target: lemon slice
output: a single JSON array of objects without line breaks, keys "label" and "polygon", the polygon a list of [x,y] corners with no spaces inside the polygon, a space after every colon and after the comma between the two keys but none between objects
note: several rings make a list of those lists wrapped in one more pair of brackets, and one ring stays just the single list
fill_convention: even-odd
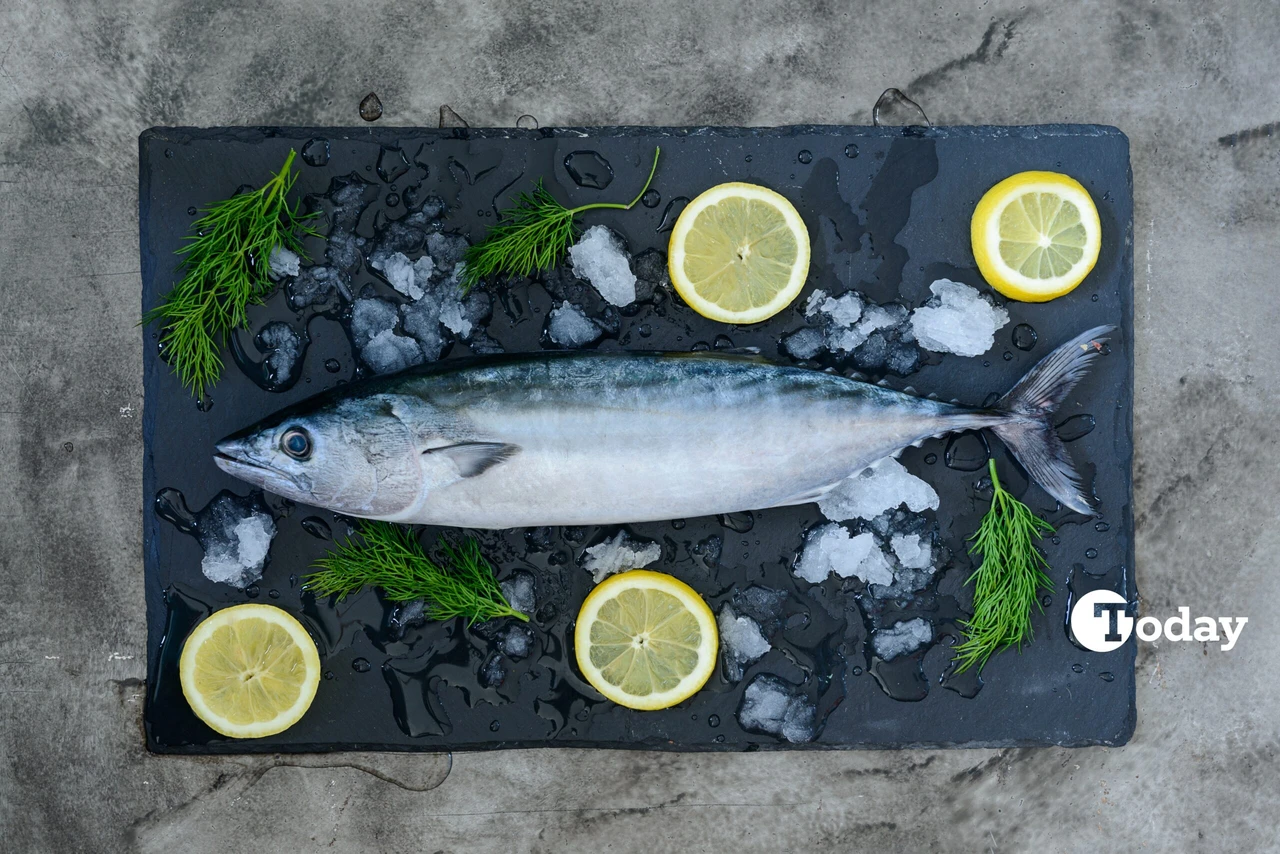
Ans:
[{"label": "lemon slice", "polygon": [[320,663],[315,643],[296,619],[281,609],[263,604],[243,604],[218,611],[199,624],[186,640],[180,660],[180,680],[184,694],[196,715],[218,733],[234,738],[258,738],[278,733],[295,724],[309,708],[320,681]]},{"label": "lemon slice", "polygon": [[714,613],[692,588],[669,575],[645,570],[633,570],[607,578],[588,595],[578,615],[575,631],[575,649],[578,666],[589,683],[611,701],[632,709],[655,710],[670,707],[690,697],[704,685],[714,670],[718,649],[718,637]]},{"label": "lemon slice", "polygon": [[1071,177],[1055,172],[1031,171],[1014,174],[992,187],[981,199],[974,212],[971,224],[972,247],[980,271],[991,286],[1008,298],[1029,302],[1044,302],[1066,294],[1077,286],[1095,266],[1101,243],[1101,229],[1096,206],[1086,189]]},{"label": "lemon slice", "polygon": [[810,247],[807,229],[792,203],[769,188],[743,183],[725,183],[705,191],[686,206],[674,226],[669,244],[668,263],[672,283],[685,302],[702,316],[735,325],[757,323],[772,317],[792,302],[801,291],[809,269]]}]

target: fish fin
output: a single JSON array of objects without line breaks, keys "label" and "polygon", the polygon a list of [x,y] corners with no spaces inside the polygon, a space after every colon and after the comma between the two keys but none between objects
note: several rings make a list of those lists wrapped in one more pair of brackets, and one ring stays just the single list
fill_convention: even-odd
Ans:
[{"label": "fish fin", "polygon": [[1071,390],[1083,377],[1091,363],[1103,352],[1102,343],[1115,326],[1101,326],[1086,331],[1053,351],[1030,370],[994,407],[1009,416],[991,428],[1036,482],[1064,506],[1087,516],[1096,512],[1083,491],[1081,477],[1076,471],[1063,443],[1054,429],[1051,419],[1053,412]]},{"label": "fish fin", "polygon": [[507,460],[520,451],[519,446],[511,444],[475,442],[457,444],[428,449],[424,454],[437,454],[451,459],[458,469],[460,475],[464,478],[474,477]]}]

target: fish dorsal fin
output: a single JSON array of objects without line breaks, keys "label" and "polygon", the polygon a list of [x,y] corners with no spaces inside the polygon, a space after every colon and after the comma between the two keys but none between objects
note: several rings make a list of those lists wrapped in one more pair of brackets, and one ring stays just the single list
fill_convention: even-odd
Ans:
[{"label": "fish dorsal fin", "polygon": [[466,478],[478,476],[515,455],[521,449],[517,445],[501,443],[471,442],[450,445],[429,449],[423,454],[436,455],[450,459],[456,466],[461,477]]}]

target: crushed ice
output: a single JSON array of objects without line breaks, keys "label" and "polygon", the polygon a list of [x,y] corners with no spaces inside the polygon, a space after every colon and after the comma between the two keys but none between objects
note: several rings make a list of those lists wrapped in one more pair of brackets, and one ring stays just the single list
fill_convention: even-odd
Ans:
[{"label": "crushed ice", "polygon": [[230,493],[222,493],[200,514],[198,536],[204,551],[201,567],[202,571],[211,581],[228,584],[243,589],[261,578],[276,528],[273,517],[258,500],[241,498]]},{"label": "crushed ice", "polygon": [[744,666],[758,660],[771,650],[772,646],[763,633],[759,624],[749,616],[736,614],[731,606],[726,603],[722,608],[718,617],[719,638],[725,664],[725,675],[732,683],[742,679]]},{"label": "crushed ice", "polygon": [[995,333],[1010,321],[1006,310],[994,305],[973,287],[947,279],[940,279],[931,284],[930,289],[934,296],[923,306],[915,310],[911,317],[912,332],[921,347],[932,351],[951,353],[963,356],[976,356],[986,352],[993,345]]},{"label": "crushed ice", "polygon": [[887,661],[912,652],[933,641],[933,626],[924,618],[915,618],[910,620],[897,622],[890,627],[879,629],[872,634],[872,643],[876,655]]},{"label": "crushed ice", "polygon": [[939,498],[935,490],[927,483],[909,472],[895,458],[886,457],[859,473],[840,482],[818,501],[819,508],[824,516],[833,521],[844,521],[856,518],[871,520],[883,512],[904,505],[913,512],[939,508]]},{"label": "crushed ice", "polygon": [[535,583],[534,576],[529,572],[518,571],[508,579],[501,582],[500,587],[503,595],[507,602],[513,609],[530,616],[535,610]]},{"label": "crushed ice", "polygon": [[272,248],[268,261],[269,268],[273,277],[278,279],[289,276],[298,276],[300,269],[300,257],[294,252],[282,246],[278,245]]},{"label": "crushed ice", "polygon": [[773,674],[760,674],[745,689],[737,714],[738,722],[744,729],[778,736],[792,743],[804,743],[812,740],[816,734],[816,706],[796,687]]},{"label": "crushed ice", "polygon": [[866,583],[866,590],[875,599],[890,599],[906,597],[928,586],[946,559],[946,552],[933,544],[937,525],[925,516],[903,510],[890,510],[867,523],[856,523],[852,532],[843,525],[829,522],[814,527],[806,535],[802,551],[793,568],[794,576],[814,584],[819,584],[832,575],[845,579],[856,578]]},{"label": "crushed ice", "polygon": [[840,524],[828,523],[812,529],[806,537],[804,549],[793,570],[797,577],[815,584],[820,583],[832,573],[842,578],[856,577],[869,583],[888,585],[893,583],[893,573],[873,534],[866,532],[851,537],[848,531]]},{"label": "crushed ice", "polygon": [[596,225],[586,230],[576,244],[569,248],[573,274],[588,281],[609,304],[620,307],[628,305],[635,301],[637,276],[632,272],[629,258],[620,239],[604,225]]},{"label": "crushed ice", "polygon": [[619,531],[615,536],[585,550],[583,563],[583,567],[592,573],[595,582],[599,583],[612,574],[628,570],[642,568],[660,559],[662,555],[661,546],[656,542],[634,540],[624,531]]},{"label": "crushed ice", "polygon": [[566,349],[582,348],[596,341],[605,333],[603,327],[596,321],[587,315],[582,309],[566,300],[549,312],[546,330],[547,338],[552,342]]}]

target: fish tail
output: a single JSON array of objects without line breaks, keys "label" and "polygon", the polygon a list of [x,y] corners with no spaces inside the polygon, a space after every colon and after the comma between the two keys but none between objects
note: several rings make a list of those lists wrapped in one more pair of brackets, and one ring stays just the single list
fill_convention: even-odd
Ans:
[{"label": "fish tail", "polygon": [[1102,343],[1116,327],[1108,325],[1089,329],[1056,349],[1034,366],[995,406],[1006,417],[990,427],[1036,482],[1062,505],[1085,515],[1093,515],[1095,511],[1082,487],[1082,481],[1051,421],[1054,412],[1074,386],[1082,379],[1091,363],[1103,352]]}]

